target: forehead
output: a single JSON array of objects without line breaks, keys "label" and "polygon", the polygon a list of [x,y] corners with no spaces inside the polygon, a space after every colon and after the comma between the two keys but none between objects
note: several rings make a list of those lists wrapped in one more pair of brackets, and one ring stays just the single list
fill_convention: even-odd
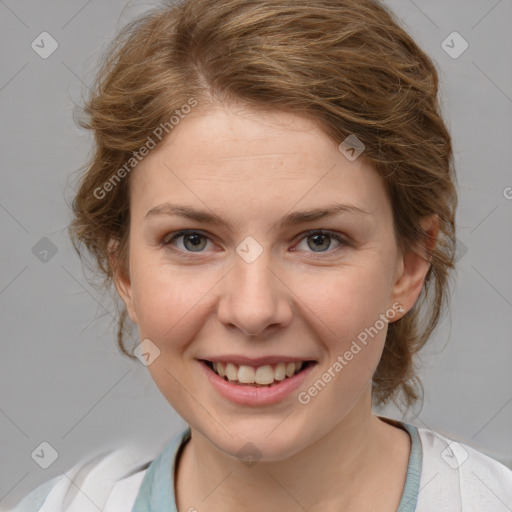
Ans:
[{"label": "forehead", "polygon": [[163,143],[142,160],[132,175],[131,206],[135,214],[141,215],[159,203],[179,199],[201,205],[223,207],[246,205],[253,213],[258,204],[265,211],[291,208],[298,203],[303,207],[317,207],[324,203],[347,202],[366,209],[377,210],[385,206],[387,199],[381,178],[361,157],[351,162],[338,149],[338,145],[328,137],[314,121],[294,114],[280,112],[264,114],[246,110],[217,108],[205,111],[197,110],[182,119]]}]

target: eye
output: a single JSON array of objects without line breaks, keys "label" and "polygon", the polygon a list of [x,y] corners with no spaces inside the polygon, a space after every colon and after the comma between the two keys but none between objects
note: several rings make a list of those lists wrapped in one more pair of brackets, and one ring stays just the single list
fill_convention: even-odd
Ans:
[{"label": "eye", "polygon": [[186,253],[189,252],[202,252],[206,245],[205,240],[211,240],[206,235],[198,231],[182,231],[177,233],[173,236],[169,235],[164,238],[162,245],[167,246],[172,250],[176,250],[171,247],[175,242],[182,238],[182,246],[185,249],[179,248],[176,252]]},{"label": "eye", "polygon": [[[302,239],[306,241],[307,248],[312,249],[313,253],[334,252],[341,247],[348,245],[347,241],[335,232],[323,230],[313,230],[305,233]],[[338,243],[338,247],[336,249],[329,251],[328,249],[331,247],[333,238]]]}]

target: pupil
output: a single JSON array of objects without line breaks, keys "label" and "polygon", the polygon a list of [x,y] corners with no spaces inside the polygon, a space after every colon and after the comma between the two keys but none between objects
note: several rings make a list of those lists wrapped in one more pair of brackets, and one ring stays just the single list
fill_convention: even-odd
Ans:
[{"label": "pupil", "polygon": [[194,247],[196,247],[200,245],[201,243],[201,235],[197,234],[188,234],[190,235],[185,235],[184,239],[185,243],[185,245],[187,241],[191,242]]},{"label": "pupil", "polygon": [[[323,244],[321,243],[323,242],[317,243],[319,236],[325,243],[325,240],[330,238],[329,235],[323,234],[316,234],[318,235],[314,235],[310,238],[312,238],[315,240],[314,245],[315,247],[319,247]],[[329,244],[326,244],[328,245],[324,248],[328,248]]]}]

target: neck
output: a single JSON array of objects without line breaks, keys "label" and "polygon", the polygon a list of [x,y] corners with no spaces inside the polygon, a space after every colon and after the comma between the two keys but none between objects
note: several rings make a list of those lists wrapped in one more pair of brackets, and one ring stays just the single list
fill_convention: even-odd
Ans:
[{"label": "neck", "polygon": [[[192,428],[192,437],[185,447],[178,466],[176,488],[176,502],[179,510],[207,509],[211,512],[229,512],[237,510],[278,510],[282,512],[302,510],[329,510],[333,508],[346,511],[362,509],[387,510],[387,504],[382,508],[384,492],[392,511],[398,506],[407,470],[410,443],[408,434],[385,423],[371,413],[371,394],[364,394],[347,416],[329,432],[303,450],[284,460],[274,461],[260,461],[250,466],[220,451],[198,432]],[[398,462],[395,468],[398,472],[390,476],[390,464],[393,459]]]}]

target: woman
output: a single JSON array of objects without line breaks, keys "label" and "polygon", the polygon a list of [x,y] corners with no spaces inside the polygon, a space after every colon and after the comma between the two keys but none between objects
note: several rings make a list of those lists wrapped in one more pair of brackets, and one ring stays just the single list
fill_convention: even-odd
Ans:
[{"label": "woman", "polygon": [[[86,108],[83,125],[95,132],[95,152],[75,198],[71,234],[78,251],[86,247],[123,301],[117,337],[121,352],[144,363],[162,394],[189,425],[154,461],[117,452],[52,480],[26,498],[15,510],[194,511],[268,510],[353,511],[511,510],[512,504],[512,472],[489,457],[429,430],[374,415],[371,407],[394,400],[408,408],[420,397],[413,359],[435,329],[447,302],[450,271],[454,268],[456,191],[451,140],[438,108],[438,75],[432,62],[381,4],[370,0],[283,1],[192,0],[151,12],[128,26],[111,49]],[[140,342],[132,354],[123,343],[127,317],[137,326]]]}]

